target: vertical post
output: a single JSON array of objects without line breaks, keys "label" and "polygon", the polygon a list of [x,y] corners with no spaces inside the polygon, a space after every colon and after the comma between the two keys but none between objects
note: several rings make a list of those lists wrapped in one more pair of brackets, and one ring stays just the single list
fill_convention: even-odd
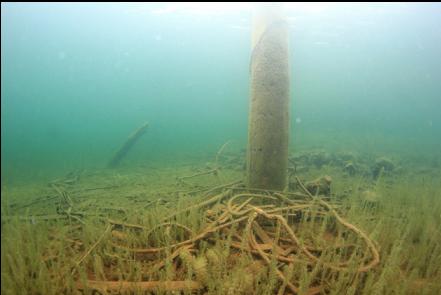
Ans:
[{"label": "vertical post", "polygon": [[281,4],[272,4],[261,4],[256,10],[253,19],[252,52],[250,66],[250,96],[247,165],[247,181],[249,187],[269,189],[282,190],[286,187],[287,183],[288,148],[289,142],[290,73],[289,57],[288,26],[282,15],[282,9]]}]

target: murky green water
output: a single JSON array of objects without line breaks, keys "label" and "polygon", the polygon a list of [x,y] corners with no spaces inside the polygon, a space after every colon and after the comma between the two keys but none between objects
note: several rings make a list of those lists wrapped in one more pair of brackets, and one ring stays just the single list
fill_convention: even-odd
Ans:
[{"label": "murky green water", "polygon": [[[164,161],[180,156],[212,153],[225,141],[231,139],[238,149],[246,147],[248,106],[251,21],[250,7],[246,5],[196,4],[2,4],[1,36],[2,182],[52,176],[72,169],[103,166],[125,138],[145,121],[151,122],[148,134],[139,142],[126,160],[127,165],[141,162]],[[394,151],[411,152],[422,156],[439,155],[441,144],[440,128],[441,35],[440,4],[402,4],[326,5],[287,5],[286,12],[291,29],[292,94],[291,143],[293,149],[308,146],[331,148],[351,147],[372,152]]]}]

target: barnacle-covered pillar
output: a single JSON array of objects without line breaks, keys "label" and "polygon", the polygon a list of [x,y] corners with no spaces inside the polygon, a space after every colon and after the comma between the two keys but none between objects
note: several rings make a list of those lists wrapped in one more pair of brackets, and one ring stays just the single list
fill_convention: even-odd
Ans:
[{"label": "barnacle-covered pillar", "polygon": [[284,18],[281,4],[268,3],[270,4],[261,4],[256,9],[253,17],[252,46],[250,68],[250,96],[247,165],[247,180],[248,187],[281,190],[287,186],[287,175],[289,132],[290,79],[288,24]]}]

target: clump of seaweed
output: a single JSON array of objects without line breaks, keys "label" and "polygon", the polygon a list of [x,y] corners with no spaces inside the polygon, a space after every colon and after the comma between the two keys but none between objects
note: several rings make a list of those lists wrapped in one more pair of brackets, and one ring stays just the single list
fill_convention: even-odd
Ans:
[{"label": "clump of seaweed", "polygon": [[[19,289],[28,293],[53,294],[82,292],[109,293],[163,294],[167,292],[209,294],[339,294],[348,291],[353,294],[392,293],[428,294],[437,287],[436,277],[441,273],[439,261],[441,250],[437,242],[440,238],[440,201],[436,202],[437,182],[429,184],[427,192],[416,197],[415,189],[422,185],[410,180],[396,187],[385,186],[381,180],[377,181],[375,191],[382,206],[373,211],[356,193],[341,199],[338,194],[349,187],[352,192],[362,191],[371,182],[334,177],[332,193],[325,196],[323,190],[310,190],[297,174],[293,176],[295,189],[285,192],[252,189],[244,186],[234,171],[228,171],[216,160],[213,166],[217,173],[189,173],[184,182],[173,182],[176,178],[164,175],[169,181],[158,187],[146,182],[142,192],[148,188],[150,199],[136,189],[138,181],[120,176],[119,182],[103,183],[90,187],[91,183],[99,183],[98,179],[90,182],[85,174],[66,184],[60,179],[49,186],[53,193],[13,207],[7,199],[2,200],[2,293],[15,295]],[[334,174],[328,167],[321,174]],[[407,282],[401,285],[391,284],[398,280]]]}]

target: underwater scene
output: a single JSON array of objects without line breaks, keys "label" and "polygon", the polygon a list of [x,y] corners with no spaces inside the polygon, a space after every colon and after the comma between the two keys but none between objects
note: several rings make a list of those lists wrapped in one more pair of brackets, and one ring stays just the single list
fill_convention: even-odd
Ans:
[{"label": "underwater scene", "polygon": [[441,3],[163,3],[1,3],[1,294],[251,294],[276,295],[299,294],[441,294]]}]

